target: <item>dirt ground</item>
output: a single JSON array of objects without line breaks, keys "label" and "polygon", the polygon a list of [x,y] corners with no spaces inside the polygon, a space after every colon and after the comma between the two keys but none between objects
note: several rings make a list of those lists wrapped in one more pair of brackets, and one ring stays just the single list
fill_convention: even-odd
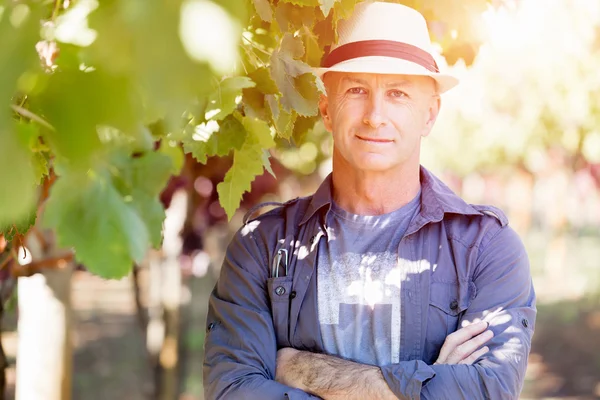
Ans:
[{"label": "dirt ground", "polygon": [[[106,281],[84,272],[76,272],[73,283],[74,327],[73,400],[150,400],[153,389],[153,373],[147,358],[142,330],[136,318],[134,298],[130,278],[114,281]],[[209,276],[205,278],[189,280],[186,284],[189,302],[182,307],[183,328],[182,341],[182,356],[180,393],[179,400],[202,400],[202,357],[207,298],[215,281]],[[16,336],[16,320],[14,311],[5,316],[3,323],[2,341],[9,361],[7,372],[8,385],[5,398],[9,400],[14,399]]]},{"label": "dirt ground", "polygon": [[600,399],[600,301],[592,301],[562,302],[553,304],[539,305],[537,323],[527,375],[527,381],[522,397],[537,398]]}]

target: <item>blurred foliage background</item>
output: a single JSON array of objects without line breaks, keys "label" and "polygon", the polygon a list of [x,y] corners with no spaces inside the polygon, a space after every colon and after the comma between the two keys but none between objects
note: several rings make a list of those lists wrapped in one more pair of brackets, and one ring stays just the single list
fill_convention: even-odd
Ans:
[{"label": "blurred foliage background", "polygon": [[[207,300],[229,240],[248,208],[262,201],[281,201],[312,193],[331,169],[332,140],[316,116],[316,101],[322,88],[308,68],[317,65],[333,39],[337,21],[350,14],[357,0],[238,0],[216,1],[81,0],[33,1],[4,0],[0,8],[0,229],[0,253],[6,398],[13,398],[20,379],[14,362],[24,358],[24,336],[41,339],[41,332],[27,333],[22,317],[30,279],[70,262],[67,308],[73,319],[68,323],[73,366],[65,369],[71,393],[43,399],[202,399],[202,351]],[[525,241],[529,253],[538,299],[538,320],[523,398],[600,399],[600,73],[600,1],[592,0],[404,0],[425,14],[438,54],[438,63],[459,76],[462,84],[443,96],[441,114],[433,133],[423,142],[423,162],[467,201],[501,206]],[[48,251],[37,254],[31,241],[40,237]],[[58,257],[50,248],[76,250]],[[25,247],[33,259],[17,262]]]}]

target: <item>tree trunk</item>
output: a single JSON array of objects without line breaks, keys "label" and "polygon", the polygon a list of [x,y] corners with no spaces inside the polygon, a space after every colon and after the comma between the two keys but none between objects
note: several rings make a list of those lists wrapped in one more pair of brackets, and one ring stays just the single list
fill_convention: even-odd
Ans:
[{"label": "tree trunk", "polygon": [[[16,400],[71,400],[72,352],[71,329],[72,322],[71,309],[71,280],[73,269],[73,262],[67,262],[62,268],[46,269],[29,277],[19,277],[18,282],[18,307],[19,311],[17,360],[16,367]],[[29,235],[27,245],[33,260],[44,259],[57,255],[50,254],[53,250],[44,248],[34,235]]]}]

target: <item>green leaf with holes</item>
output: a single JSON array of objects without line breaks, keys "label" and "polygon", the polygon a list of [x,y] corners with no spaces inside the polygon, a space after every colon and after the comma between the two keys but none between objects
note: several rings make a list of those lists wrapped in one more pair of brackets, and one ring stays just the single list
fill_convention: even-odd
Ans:
[{"label": "green leaf with holes", "polygon": [[227,78],[220,82],[208,99],[208,105],[206,111],[207,119],[221,120],[232,113],[237,106],[237,101],[242,95],[242,90],[246,88],[250,88],[256,85],[249,77],[232,77],[231,78]]},{"label": "green leaf with holes", "polygon": [[278,49],[274,51],[271,60],[271,74],[279,89],[282,95],[281,102],[285,111],[290,112],[294,109],[299,115],[308,116],[317,115],[318,107],[319,92],[316,85],[316,80],[309,66],[300,60],[303,56],[305,51],[301,38],[295,38],[291,33],[286,33]]},{"label": "green leaf with holes", "polygon": [[194,131],[187,133],[183,141],[184,151],[191,154],[199,163],[206,163],[208,157],[217,156],[224,156],[228,154],[233,150],[241,148],[245,140],[246,134],[246,130],[240,121],[232,115],[228,115],[217,127],[213,128],[211,123],[203,124],[197,127]]},{"label": "green leaf with holes", "polygon": [[74,248],[77,260],[83,264],[93,273],[106,278],[120,278],[128,274],[134,262],[141,262],[150,244],[150,238],[146,225],[129,199],[122,196],[109,179],[101,174],[69,174],[61,176],[52,187],[45,211],[43,222],[46,227],[55,229],[59,245]]},{"label": "green leaf with holes", "polygon": [[247,117],[243,117],[238,114],[237,117],[247,131],[246,139],[240,149],[234,151],[233,164],[225,176],[224,181],[218,184],[217,189],[219,196],[220,203],[225,210],[230,220],[240,204],[243,194],[251,189],[251,184],[257,176],[262,174],[265,164],[264,153],[264,149],[274,146],[274,142],[271,136],[269,126],[263,121]]}]

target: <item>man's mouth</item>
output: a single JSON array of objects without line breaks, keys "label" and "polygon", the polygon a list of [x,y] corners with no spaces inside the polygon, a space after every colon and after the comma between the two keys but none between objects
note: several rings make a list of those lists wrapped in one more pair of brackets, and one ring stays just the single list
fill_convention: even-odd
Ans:
[{"label": "man's mouth", "polygon": [[377,137],[362,136],[356,135],[356,136],[359,140],[371,143],[375,143],[380,144],[390,143],[394,142],[394,140],[385,138]]}]

